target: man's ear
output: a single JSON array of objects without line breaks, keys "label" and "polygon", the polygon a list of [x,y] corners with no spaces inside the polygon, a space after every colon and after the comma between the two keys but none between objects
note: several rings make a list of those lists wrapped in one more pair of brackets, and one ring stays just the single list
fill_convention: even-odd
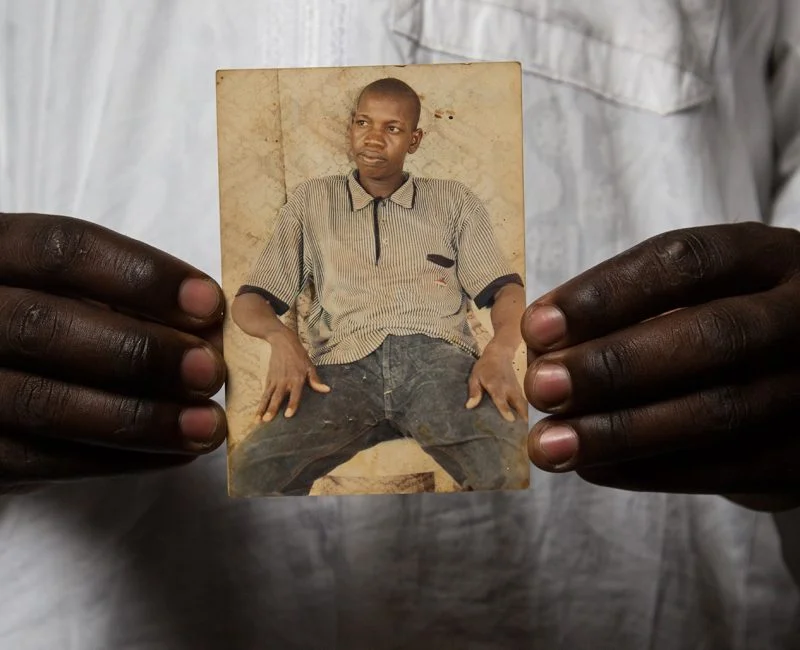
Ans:
[{"label": "man's ear", "polygon": [[413,154],[418,148],[423,138],[424,133],[422,129],[416,128],[412,133],[411,142],[408,149],[408,154]]}]

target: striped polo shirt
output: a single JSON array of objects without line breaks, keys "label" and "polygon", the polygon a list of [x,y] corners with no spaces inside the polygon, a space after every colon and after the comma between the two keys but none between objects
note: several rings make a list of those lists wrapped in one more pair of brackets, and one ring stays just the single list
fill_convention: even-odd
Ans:
[{"label": "striped polo shirt", "polygon": [[356,170],[349,174],[316,178],[300,183],[279,213],[275,231],[256,261],[245,284],[238,293],[255,293],[268,300],[279,316],[286,312],[309,281],[315,286],[307,319],[311,361],[316,365],[354,362],[378,348],[387,335],[423,334],[453,343],[477,357],[480,351],[466,319],[469,298],[480,308],[490,306],[498,289],[508,283],[523,283],[518,274],[513,273],[500,251],[484,205],[462,182],[407,176],[402,186],[387,198],[374,198],[358,183]]}]

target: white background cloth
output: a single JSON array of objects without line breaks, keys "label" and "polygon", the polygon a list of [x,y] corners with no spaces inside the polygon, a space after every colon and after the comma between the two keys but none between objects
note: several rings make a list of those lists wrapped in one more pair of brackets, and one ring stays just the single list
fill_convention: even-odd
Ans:
[{"label": "white background cloth", "polygon": [[[218,68],[373,64],[465,59],[519,59],[525,68],[526,203],[529,298],[536,296],[577,272],[657,232],[690,225],[761,219],[796,227],[800,218],[800,62],[800,21],[797,2],[734,0],[562,0],[397,0],[236,0],[0,0],[0,210],[71,214],[99,222],[167,250],[219,277],[214,72]],[[714,497],[629,493],[591,487],[575,476],[534,475],[532,490],[521,493],[230,501],[225,495],[224,448],[187,468],[161,475],[63,486],[0,501],[0,647],[17,649],[402,648],[782,649],[800,647],[800,598],[784,564],[773,520]],[[771,84],[765,79],[766,58],[775,50],[785,61]]]}]

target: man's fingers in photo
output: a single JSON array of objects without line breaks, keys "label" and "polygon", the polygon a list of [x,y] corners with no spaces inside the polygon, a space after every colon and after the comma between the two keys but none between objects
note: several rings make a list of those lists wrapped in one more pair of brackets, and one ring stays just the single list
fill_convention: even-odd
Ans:
[{"label": "man's fingers in photo", "polygon": [[656,236],[584,272],[535,301],[525,312],[521,321],[524,341],[536,353],[563,348],[598,337],[673,310],[721,298],[768,290],[783,282],[797,270],[795,255],[800,234],[792,230],[769,227],[759,223],[740,223],[721,226],[707,226],[673,231]]},{"label": "man's fingers in photo", "polygon": [[784,434],[800,396],[800,374],[794,370],[760,378],[744,383],[722,385],[668,400],[621,410],[566,419],[548,417],[535,425],[529,434],[528,448],[531,459],[539,468],[551,471],[566,471],[714,444],[749,445],[754,443],[744,435],[754,430],[775,432],[776,437]]},{"label": "man's fingers in photo", "polygon": [[298,410],[300,403],[302,394],[305,384],[302,380],[299,380],[294,382],[289,390],[289,394],[284,416],[287,418],[291,418]]},{"label": "man's fingers in photo", "polygon": [[189,331],[208,329],[221,321],[224,308],[224,299],[221,289],[213,279],[186,263],[153,247],[92,223],[70,217],[36,214],[0,214],[0,224],[3,234],[0,240],[0,277],[5,285],[50,291],[99,301],[122,311]]},{"label": "man's fingers in photo", "polygon": [[480,381],[475,374],[471,374],[468,380],[468,394],[465,406],[468,410],[477,407],[481,402],[483,395],[483,389]]},{"label": "man's fingers in photo", "polygon": [[275,389],[275,385],[268,379],[265,387],[256,409],[255,418],[256,422],[261,422],[264,418],[272,397],[272,395]]},{"label": "man's fingers in photo", "polygon": [[487,387],[487,391],[493,403],[503,418],[508,421],[515,421],[515,416],[512,407],[509,403],[510,394],[493,386],[492,388]]},{"label": "man's fingers in photo", "polygon": [[503,418],[509,421],[515,420],[510,401],[514,387],[505,377],[487,377],[485,376],[480,378],[480,385],[488,395]]},{"label": "man's fingers in photo", "polygon": [[312,366],[308,372],[308,383],[311,388],[317,392],[324,393],[330,392],[331,388],[321,380],[315,367]]},{"label": "man's fingers in photo", "polygon": [[207,399],[218,391],[225,379],[225,365],[220,354],[202,338],[161,325],[140,320],[81,301],[31,290],[0,286],[0,320],[4,325],[0,330],[0,363],[7,367],[132,395],[170,396],[176,399]]},{"label": "man's fingers in photo", "polygon": [[277,384],[271,394],[269,403],[263,418],[263,422],[270,422],[276,417],[282,404],[290,391],[289,387],[284,384]]},{"label": "man's fingers in photo", "polygon": [[515,389],[510,392],[508,398],[508,402],[516,413],[523,419],[527,419],[528,408],[528,404],[521,389],[518,384]]},{"label": "man's fingers in photo", "polygon": [[226,421],[222,408],[212,402],[189,404],[159,401],[110,393],[100,389],[88,388],[18,371],[0,369],[0,429],[5,435],[57,437],[105,446],[145,451],[202,454],[218,446],[224,438],[226,431]]}]

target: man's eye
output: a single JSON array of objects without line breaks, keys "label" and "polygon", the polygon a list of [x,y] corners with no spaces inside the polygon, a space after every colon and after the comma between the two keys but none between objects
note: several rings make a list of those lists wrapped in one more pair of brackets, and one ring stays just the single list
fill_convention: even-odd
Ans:
[{"label": "man's eye", "polygon": [[392,133],[396,133],[400,131],[401,130],[397,127],[395,126],[391,126],[387,129]]}]

